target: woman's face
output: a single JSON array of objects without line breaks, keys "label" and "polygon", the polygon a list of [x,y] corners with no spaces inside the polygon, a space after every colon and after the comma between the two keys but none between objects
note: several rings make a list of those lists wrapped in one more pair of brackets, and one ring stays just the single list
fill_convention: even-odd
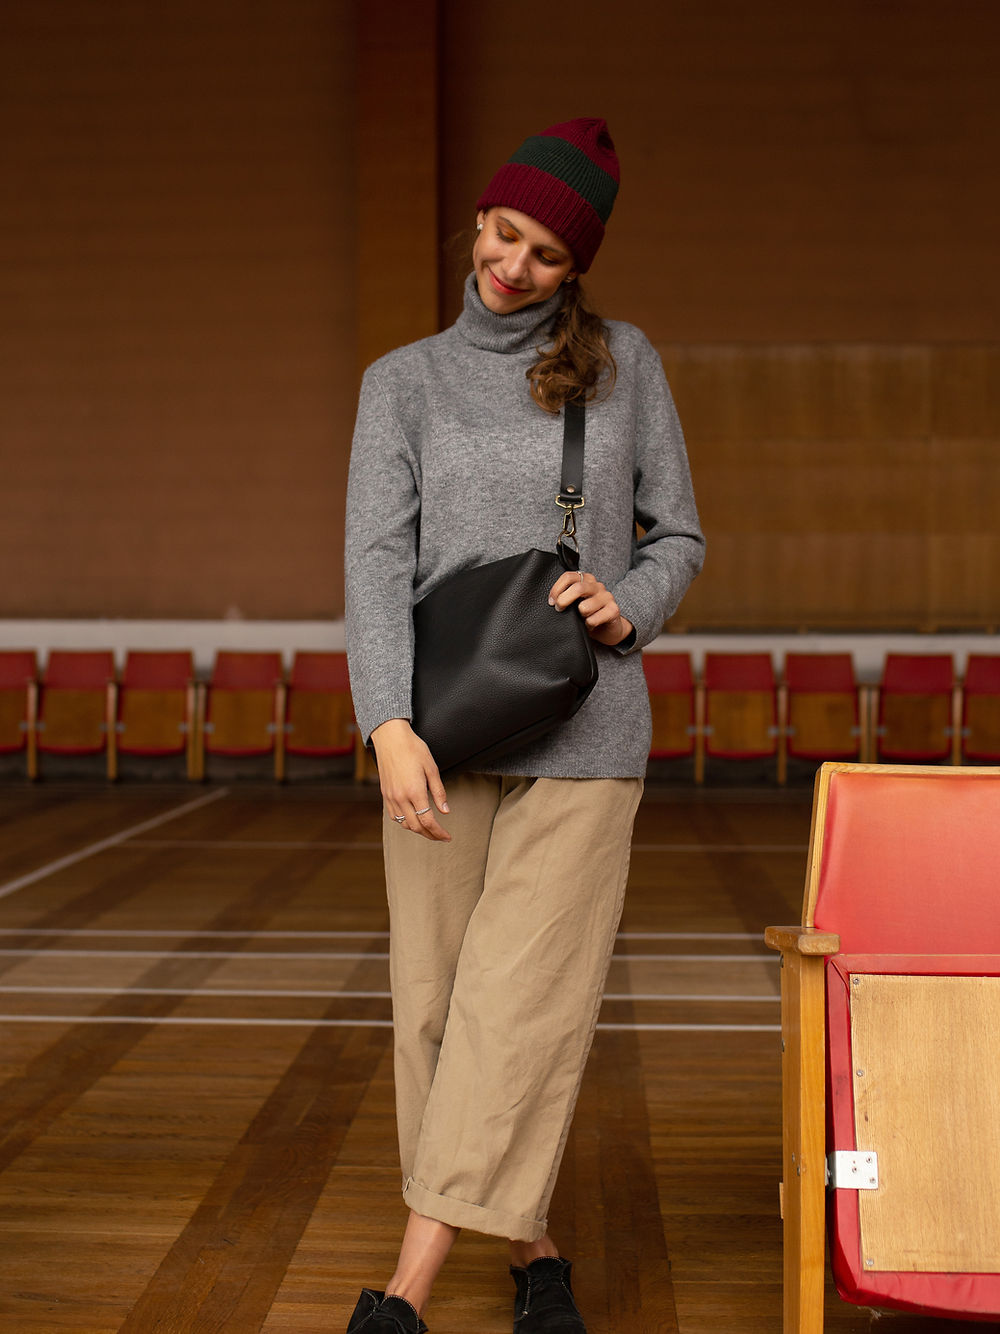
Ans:
[{"label": "woman's face", "polygon": [[498,314],[508,314],[529,305],[541,302],[552,296],[567,278],[575,277],[572,254],[557,235],[529,216],[514,209],[498,206],[478,214],[477,221],[483,224],[473,249],[473,260],[479,294],[487,308]]}]

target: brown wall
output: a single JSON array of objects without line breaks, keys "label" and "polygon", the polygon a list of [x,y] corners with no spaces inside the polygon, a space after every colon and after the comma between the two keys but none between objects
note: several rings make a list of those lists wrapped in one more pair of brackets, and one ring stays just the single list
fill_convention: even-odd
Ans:
[{"label": "brown wall", "polygon": [[358,367],[396,343],[431,331],[455,312],[454,284],[438,290],[439,240],[468,225],[483,181],[526,133],[574,114],[605,114],[622,152],[623,189],[589,288],[602,310],[640,325],[663,353],[687,434],[710,546],[708,563],[677,623],[713,626],[974,626],[1000,623],[997,363],[1000,359],[999,110],[993,87],[1000,9],[986,0],[852,0],[679,3],[577,1],[571,24],[556,11],[506,13],[453,0],[287,0],[282,5],[207,0],[149,7],[96,0],[8,7],[0,36],[0,84],[10,108],[3,152],[0,402],[5,501],[0,563],[19,572],[0,592],[0,615],[329,617],[340,611],[343,485]]},{"label": "brown wall", "polygon": [[352,6],[341,0],[286,0],[282,5],[201,0],[149,6],[94,0],[81,5],[44,2],[6,6],[0,46],[4,100],[2,288],[0,334],[4,518],[0,534],[0,567],[19,572],[3,584],[0,613],[9,616],[333,616],[342,601],[340,514],[355,380],[354,47]]}]

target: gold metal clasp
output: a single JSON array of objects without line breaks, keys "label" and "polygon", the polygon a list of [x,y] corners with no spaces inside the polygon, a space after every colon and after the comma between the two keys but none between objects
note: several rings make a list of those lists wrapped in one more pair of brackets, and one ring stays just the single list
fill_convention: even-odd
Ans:
[{"label": "gold metal clasp", "polygon": [[576,523],[576,511],[585,507],[585,499],[583,495],[575,493],[573,487],[569,486],[564,490],[559,492],[555,498],[556,504],[564,511],[562,528],[558,540],[558,544],[569,543],[578,551],[578,547]]},{"label": "gold metal clasp", "polygon": [[559,541],[571,539],[576,541],[576,521],[575,517],[576,507],[565,507],[562,529],[560,535]]}]

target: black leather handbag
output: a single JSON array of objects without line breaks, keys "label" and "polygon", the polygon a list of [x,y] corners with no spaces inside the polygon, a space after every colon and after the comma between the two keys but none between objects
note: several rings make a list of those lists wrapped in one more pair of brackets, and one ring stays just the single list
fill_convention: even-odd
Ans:
[{"label": "black leather handbag", "polygon": [[414,606],[413,729],[428,745],[440,771],[481,766],[531,742],[575,714],[596,684],[598,669],[593,643],[576,606],[562,613],[548,605],[548,591],[565,570],[580,568],[576,537],[576,511],[585,504],[582,489],[585,414],[583,404],[565,404],[562,483],[556,502],[563,511],[563,526],[553,552],[535,549],[455,573]]}]

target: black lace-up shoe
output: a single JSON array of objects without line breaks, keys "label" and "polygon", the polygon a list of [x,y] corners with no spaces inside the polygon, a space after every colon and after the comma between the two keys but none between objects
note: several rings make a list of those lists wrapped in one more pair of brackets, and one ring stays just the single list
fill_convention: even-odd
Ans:
[{"label": "black lace-up shoe", "polygon": [[586,1334],[586,1327],[574,1301],[570,1282],[571,1262],[558,1258],[543,1257],[533,1261],[525,1268],[510,1267],[510,1271],[516,1285],[513,1334]]},{"label": "black lace-up shoe", "polygon": [[402,1297],[394,1296],[386,1297],[384,1293],[367,1289],[363,1289],[347,1329],[347,1334],[416,1334],[427,1334],[428,1328],[412,1305]]}]

